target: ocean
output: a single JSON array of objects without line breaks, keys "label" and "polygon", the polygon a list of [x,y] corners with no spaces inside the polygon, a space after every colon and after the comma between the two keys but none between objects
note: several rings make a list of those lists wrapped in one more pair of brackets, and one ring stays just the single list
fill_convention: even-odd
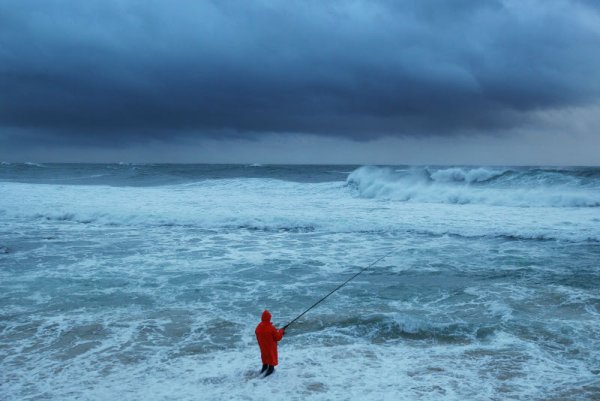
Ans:
[{"label": "ocean", "polygon": [[[176,165],[1,163],[0,168],[0,398],[5,400],[430,400],[600,400],[600,168],[568,167]],[[265,307],[271,311],[276,326],[284,325],[349,277],[386,253],[391,253],[289,327],[279,346],[279,364],[275,374],[264,380],[256,377],[262,362],[253,332]]]}]

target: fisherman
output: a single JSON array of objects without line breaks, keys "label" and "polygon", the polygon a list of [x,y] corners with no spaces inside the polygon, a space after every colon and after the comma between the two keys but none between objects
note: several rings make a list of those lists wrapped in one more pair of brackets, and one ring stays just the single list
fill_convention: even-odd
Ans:
[{"label": "fisherman", "polygon": [[277,342],[281,340],[284,334],[284,327],[278,330],[271,322],[271,314],[266,308],[262,314],[261,323],[258,324],[255,331],[256,336],[261,352],[262,365],[261,374],[265,372],[264,378],[270,375],[274,372],[274,367],[278,365]]}]

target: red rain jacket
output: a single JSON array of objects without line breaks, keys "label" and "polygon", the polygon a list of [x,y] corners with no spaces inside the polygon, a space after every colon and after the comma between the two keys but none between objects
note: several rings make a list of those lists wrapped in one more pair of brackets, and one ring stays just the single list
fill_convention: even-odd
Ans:
[{"label": "red rain jacket", "polygon": [[277,330],[271,322],[271,315],[269,311],[265,310],[262,315],[261,321],[256,328],[255,333],[261,352],[262,363],[275,366],[278,365],[277,342],[281,340],[284,334],[284,328]]}]

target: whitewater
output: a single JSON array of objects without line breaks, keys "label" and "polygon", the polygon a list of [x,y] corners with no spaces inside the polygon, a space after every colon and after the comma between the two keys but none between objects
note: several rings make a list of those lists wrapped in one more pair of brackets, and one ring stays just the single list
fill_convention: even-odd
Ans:
[{"label": "whitewater", "polygon": [[[600,399],[600,168],[575,167],[174,165],[1,163],[0,174],[0,400],[187,400],[262,399],[269,393],[275,399],[308,400],[491,400],[589,400]],[[363,267],[392,250],[392,254],[347,285],[292,326],[280,344],[280,363],[275,374],[264,381],[256,378],[261,362],[253,332],[264,308],[271,310],[276,326],[283,325]]]}]

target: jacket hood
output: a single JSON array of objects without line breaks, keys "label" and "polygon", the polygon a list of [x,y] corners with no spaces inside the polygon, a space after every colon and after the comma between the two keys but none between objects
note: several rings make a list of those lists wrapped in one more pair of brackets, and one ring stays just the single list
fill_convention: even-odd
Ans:
[{"label": "jacket hood", "polygon": [[271,319],[271,313],[267,310],[265,309],[262,314],[261,320],[264,322],[269,322]]}]

